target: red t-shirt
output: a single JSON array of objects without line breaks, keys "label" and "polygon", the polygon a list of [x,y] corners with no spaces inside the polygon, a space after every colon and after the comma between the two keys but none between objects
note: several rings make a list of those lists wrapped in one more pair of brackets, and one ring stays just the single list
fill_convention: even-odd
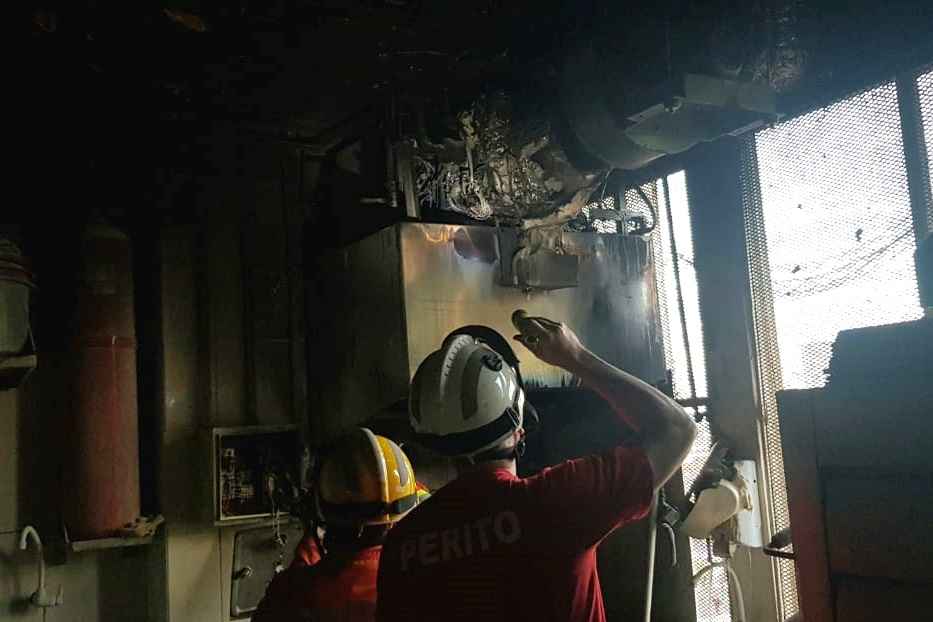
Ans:
[{"label": "red t-shirt", "polygon": [[378,622],[513,622],[521,620],[575,622],[602,622],[605,618],[596,562],[596,546],[615,528],[646,516],[653,500],[653,473],[642,449],[618,447],[605,453],[568,461],[523,480],[505,470],[472,472],[453,481],[412,512],[389,533],[380,563]]},{"label": "red t-shirt", "polygon": [[312,566],[316,564],[321,560],[321,556],[317,542],[312,534],[306,533],[296,548],[293,561],[290,565],[290,568]]},{"label": "red t-shirt", "polygon": [[375,616],[376,598],[376,583],[381,547],[362,549],[349,557],[335,553],[329,555],[313,566],[295,564],[277,575],[270,584],[263,599],[252,617],[252,622],[372,622]]}]

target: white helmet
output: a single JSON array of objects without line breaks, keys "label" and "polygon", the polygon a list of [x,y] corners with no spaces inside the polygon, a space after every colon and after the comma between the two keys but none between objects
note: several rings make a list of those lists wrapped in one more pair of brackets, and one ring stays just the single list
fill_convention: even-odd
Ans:
[{"label": "white helmet", "polygon": [[[412,381],[409,404],[411,424],[420,443],[431,449],[448,456],[474,456],[496,447],[523,425],[526,407],[525,396],[517,367],[506,361],[501,354],[472,334],[463,334],[462,329],[448,336],[441,348],[428,356],[420,365]],[[506,341],[507,355],[514,356]]]}]

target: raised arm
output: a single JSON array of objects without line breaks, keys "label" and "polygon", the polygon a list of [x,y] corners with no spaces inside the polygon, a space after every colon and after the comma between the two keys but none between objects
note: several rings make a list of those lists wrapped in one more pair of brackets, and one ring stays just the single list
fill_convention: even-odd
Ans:
[{"label": "raised arm", "polygon": [[512,319],[520,334],[514,336],[542,361],[558,366],[580,378],[584,384],[602,396],[620,418],[638,431],[647,458],[653,470],[655,489],[660,488],[679,468],[692,445],[696,433],[694,423],[678,404],[650,385],[602,360],[583,346],[574,332],[564,324],[540,317],[529,317],[523,310],[514,312]]}]

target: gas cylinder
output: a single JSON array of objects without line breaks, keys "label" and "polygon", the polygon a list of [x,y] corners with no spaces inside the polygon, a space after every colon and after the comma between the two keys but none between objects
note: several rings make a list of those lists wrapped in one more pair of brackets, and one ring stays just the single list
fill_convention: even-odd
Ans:
[{"label": "gas cylinder", "polygon": [[67,423],[66,451],[63,473],[64,486],[63,517],[71,541],[107,538],[140,515],[136,348],[131,247],[129,237],[108,224],[96,223],[84,228],[75,291],[75,305],[68,356],[72,402],[65,416]]},{"label": "gas cylinder", "polygon": [[28,265],[15,244],[5,239],[0,239],[0,358],[19,354],[25,347],[30,336],[29,311],[30,290],[35,287]]}]

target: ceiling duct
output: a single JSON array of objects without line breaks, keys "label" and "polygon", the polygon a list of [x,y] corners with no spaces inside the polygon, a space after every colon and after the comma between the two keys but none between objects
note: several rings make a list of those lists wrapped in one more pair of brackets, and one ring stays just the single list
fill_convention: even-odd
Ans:
[{"label": "ceiling duct", "polygon": [[590,49],[567,60],[558,99],[548,108],[527,105],[528,92],[509,94],[500,92],[481,95],[456,116],[456,135],[447,136],[442,143],[433,143],[421,129],[402,137],[399,149],[411,154],[418,210],[456,211],[473,219],[522,222],[527,226],[559,224],[575,217],[597,191],[603,188],[610,169],[638,169],[665,155],[679,153],[699,143],[746,131],[776,121],[775,93],[769,85],[688,73],[650,89],[631,88],[599,81],[599,65]]},{"label": "ceiling duct", "polygon": [[726,135],[735,135],[778,120],[775,91],[766,83],[743,82],[710,75],[683,73],[655,87],[640,88],[608,82],[600,72],[600,65],[592,48],[585,48],[567,58],[562,76],[561,107],[567,133],[563,141],[568,153],[584,166],[634,170],[665,155],[679,153],[699,143],[711,141]]},{"label": "ceiling duct", "polygon": [[[792,0],[771,0],[764,5],[709,17],[700,6],[686,2],[678,12],[648,11],[640,15],[637,25],[616,12],[594,21],[569,44],[537,63],[515,65],[506,91],[477,87],[476,96],[450,111],[443,126],[447,135],[429,140],[422,126],[401,135],[412,146],[419,210],[456,211],[473,219],[519,222],[526,227],[559,224],[575,217],[596,193],[603,195],[609,170],[637,170],[666,155],[684,152],[697,144],[748,131],[777,121],[777,95],[802,74],[804,56],[795,35],[796,3]],[[440,107],[424,102],[411,119],[437,116]]]}]

